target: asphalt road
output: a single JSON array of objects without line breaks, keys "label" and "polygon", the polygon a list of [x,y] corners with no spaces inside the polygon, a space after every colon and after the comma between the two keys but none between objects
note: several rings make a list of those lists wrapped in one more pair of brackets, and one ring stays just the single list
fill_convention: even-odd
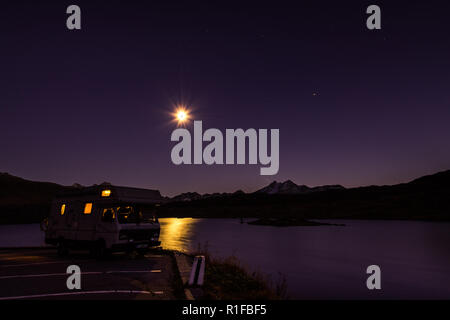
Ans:
[{"label": "asphalt road", "polygon": [[[138,299],[163,300],[176,299],[173,288],[174,276],[177,271],[172,256],[159,251],[151,252],[144,256],[137,256],[121,254],[114,254],[107,258],[99,260],[91,257],[87,252],[75,252],[66,257],[59,257],[54,249],[9,249],[0,251],[0,300],[23,299],[80,299],[91,300],[95,299],[120,300]],[[81,289],[68,289],[66,282],[71,274],[67,274],[67,268],[71,265],[78,265],[81,271]]]}]

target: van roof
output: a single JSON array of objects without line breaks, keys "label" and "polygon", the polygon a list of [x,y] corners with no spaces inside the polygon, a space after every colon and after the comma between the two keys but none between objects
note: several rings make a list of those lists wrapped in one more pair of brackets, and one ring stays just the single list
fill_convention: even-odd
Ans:
[{"label": "van roof", "polygon": [[[146,203],[160,203],[164,201],[164,199],[158,190],[118,186],[115,186],[107,184],[102,184],[89,187],[73,188],[57,193],[54,199],[59,200],[65,199],[70,200],[91,198],[101,200],[108,200],[108,199],[121,202]],[[110,190],[107,196],[102,196],[102,192]]]}]

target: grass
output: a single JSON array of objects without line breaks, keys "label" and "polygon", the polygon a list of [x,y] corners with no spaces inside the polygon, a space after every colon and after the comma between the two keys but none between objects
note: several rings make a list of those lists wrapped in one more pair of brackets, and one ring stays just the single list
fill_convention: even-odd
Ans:
[{"label": "grass", "polygon": [[234,255],[224,259],[213,257],[209,254],[206,244],[202,249],[200,245],[195,255],[204,255],[206,259],[205,281],[203,287],[203,294],[201,299],[208,300],[274,300],[287,299],[287,286],[285,277],[280,274],[279,280],[275,283],[270,277],[258,271],[251,271],[240,262]]}]

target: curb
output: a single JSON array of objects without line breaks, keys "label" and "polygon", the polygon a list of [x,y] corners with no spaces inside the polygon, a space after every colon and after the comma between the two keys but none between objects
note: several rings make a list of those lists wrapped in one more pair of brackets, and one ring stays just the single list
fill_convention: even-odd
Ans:
[{"label": "curb", "polygon": [[[191,262],[189,260],[187,255],[179,252],[174,252],[174,255],[178,271],[180,276],[182,280],[183,285],[186,285],[188,283],[192,266]],[[184,290],[185,294],[187,300],[195,300],[194,296],[189,288],[185,288]]]}]

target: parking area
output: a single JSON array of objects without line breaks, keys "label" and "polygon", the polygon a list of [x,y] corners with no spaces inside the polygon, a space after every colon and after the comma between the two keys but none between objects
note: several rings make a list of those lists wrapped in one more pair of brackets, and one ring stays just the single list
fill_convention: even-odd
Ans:
[{"label": "parking area", "polygon": [[[164,300],[177,299],[174,287],[175,280],[178,275],[172,256],[162,251],[155,250],[143,256],[120,254],[115,254],[101,260],[93,258],[86,252],[74,252],[66,257],[59,257],[54,249],[14,249],[0,250],[0,300],[29,299],[81,299],[90,300],[94,299],[121,300],[137,299],[154,300]],[[81,289],[68,289],[66,282],[70,275],[66,271],[71,264],[79,267],[81,272]]]}]

